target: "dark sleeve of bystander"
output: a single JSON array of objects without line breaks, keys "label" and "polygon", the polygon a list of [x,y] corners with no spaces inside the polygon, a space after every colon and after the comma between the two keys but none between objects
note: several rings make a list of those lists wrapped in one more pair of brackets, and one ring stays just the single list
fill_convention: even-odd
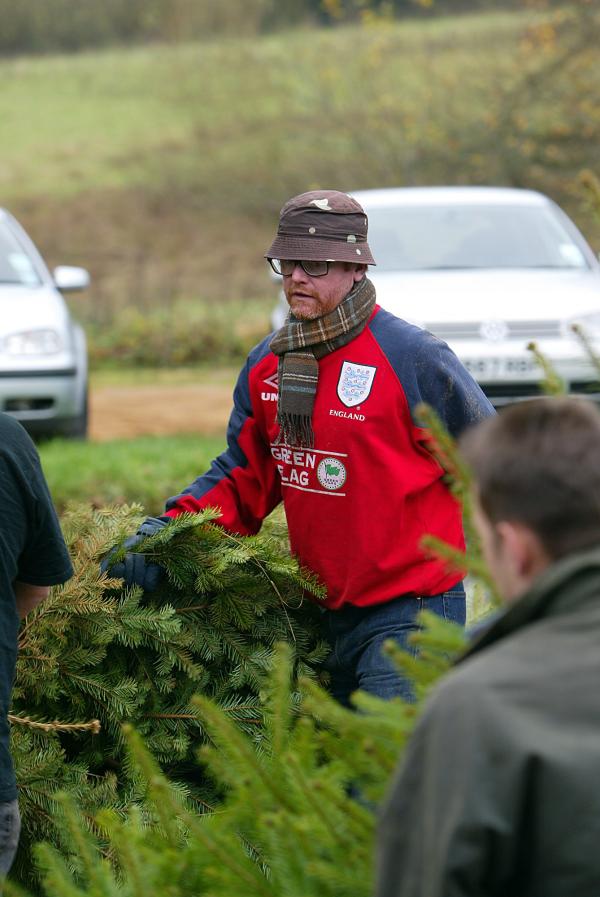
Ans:
[{"label": "dark sleeve of bystander", "polygon": [[73,570],[34,444],[21,425],[8,415],[0,412],[0,804],[16,800],[17,790],[9,746],[10,729],[8,717],[16,664],[19,618],[47,596],[48,587],[69,580]]},{"label": "dark sleeve of bystander", "polygon": [[73,574],[72,566],[35,446],[21,425],[7,415],[0,414],[0,586],[4,595],[13,588],[16,581],[34,586],[48,586],[66,581]]}]

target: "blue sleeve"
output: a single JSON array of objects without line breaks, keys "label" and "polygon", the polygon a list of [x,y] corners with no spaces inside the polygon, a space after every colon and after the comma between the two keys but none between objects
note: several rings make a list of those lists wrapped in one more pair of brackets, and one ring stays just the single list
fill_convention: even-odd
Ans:
[{"label": "blue sleeve", "polygon": [[185,511],[196,512],[208,506],[219,507],[222,513],[220,524],[230,531],[246,534],[257,532],[262,521],[281,499],[279,482],[270,452],[270,447],[253,413],[250,384],[253,368],[269,353],[269,337],[251,352],[238,378],[233,394],[234,406],[230,416],[227,432],[227,448],[212,463],[208,471],[194,480],[192,484],[177,495],[169,498],[166,504],[166,515],[172,516]]},{"label": "blue sleeve", "polygon": [[371,322],[371,330],[397,375],[407,399],[413,421],[419,426],[414,409],[421,403],[426,403],[434,409],[452,436],[457,437],[467,427],[495,414],[495,410],[479,386],[447,344],[429,332],[401,320],[382,309]]}]

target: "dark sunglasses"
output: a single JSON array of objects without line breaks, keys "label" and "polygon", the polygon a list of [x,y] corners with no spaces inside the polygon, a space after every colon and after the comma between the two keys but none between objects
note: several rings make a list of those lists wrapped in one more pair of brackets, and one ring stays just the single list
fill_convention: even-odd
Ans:
[{"label": "dark sunglasses", "polygon": [[298,264],[306,274],[312,277],[320,277],[326,275],[329,270],[329,261],[294,260],[269,258],[268,261],[272,269],[277,275],[290,276]]}]

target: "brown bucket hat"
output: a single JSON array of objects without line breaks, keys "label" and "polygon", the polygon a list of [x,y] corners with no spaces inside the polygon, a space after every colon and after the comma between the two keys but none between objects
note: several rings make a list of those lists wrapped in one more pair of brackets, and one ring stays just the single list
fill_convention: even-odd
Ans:
[{"label": "brown bucket hat", "polygon": [[272,244],[265,254],[265,258],[325,261],[344,261],[376,265],[367,242],[368,218],[360,204],[346,193],[333,190],[318,190],[304,193],[290,199],[281,210],[277,234]]}]

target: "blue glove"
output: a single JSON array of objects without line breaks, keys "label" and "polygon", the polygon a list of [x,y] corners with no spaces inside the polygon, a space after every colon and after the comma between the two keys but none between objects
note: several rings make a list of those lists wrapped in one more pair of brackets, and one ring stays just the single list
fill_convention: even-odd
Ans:
[{"label": "blue glove", "polygon": [[[138,585],[145,591],[154,591],[164,575],[164,568],[155,563],[147,562],[144,554],[134,553],[127,553],[122,561],[111,565],[111,558],[118,549],[114,548],[101,561],[100,568],[102,572],[108,572],[111,577],[123,579],[128,586]],[[167,521],[159,518],[147,517],[140,526],[135,535],[128,537],[123,544],[125,548],[131,548],[137,545],[145,538],[157,532],[162,528],[167,525]]]}]

